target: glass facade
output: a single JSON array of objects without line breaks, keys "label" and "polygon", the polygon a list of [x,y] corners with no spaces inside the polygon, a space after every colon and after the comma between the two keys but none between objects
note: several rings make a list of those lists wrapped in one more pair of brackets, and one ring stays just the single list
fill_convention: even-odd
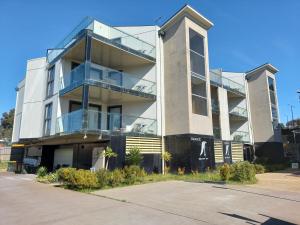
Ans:
[{"label": "glass facade", "polygon": [[52,110],[52,103],[50,103],[45,106],[44,122],[44,135],[46,136],[50,135],[51,127]]},{"label": "glass facade", "polygon": [[208,112],[207,107],[207,95],[206,80],[205,59],[204,42],[204,38],[196,32],[190,28],[189,33],[190,51],[190,60],[191,76],[192,98],[192,113],[207,116]]},{"label": "glass facade", "polygon": [[55,66],[53,66],[48,70],[47,81],[46,96],[46,98],[51,97],[53,95],[54,87],[54,82],[55,70]]},{"label": "glass facade", "polygon": [[271,105],[271,109],[273,124],[275,123],[276,125],[278,122],[278,113],[276,99],[275,86],[274,79],[270,77],[268,77],[268,86],[270,98]]}]

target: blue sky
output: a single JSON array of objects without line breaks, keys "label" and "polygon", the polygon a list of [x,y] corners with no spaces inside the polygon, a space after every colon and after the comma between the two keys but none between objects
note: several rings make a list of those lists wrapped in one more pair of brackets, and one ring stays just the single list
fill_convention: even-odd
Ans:
[{"label": "blue sky", "polygon": [[6,111],[15,106],[15,88],[17,84],[25,75],[26,61],[31,58],[45,56],[46,49],[53,47],[84,17],[88,15],[110,25],[147,25],[154,24],[157,18],[162,17],[157,24],[161,24],[186,3],[189,4],[213,22],[215,26],[209,31],[209,55],[211,68],[222,68],[227,71],[234,71],[238,72],[247,71],[266,62],[270,62],[281,71],[277,75],[277,84],[281,121],[286,122],[287,118],[291,118],[289,104],[294,105],[294,117],[300,117],[300,104],[296,92],[300,87],[300,9],[300,1],[296,0],[226,0],[196,0],[192,1],[176,0],[130,0],[126,1],[122,0],[117,1],[113,0],[72,0],[68,1],[60,0],[43,1],[39,0],[0,0],[0,62],[1,70],[0,75],[1,79],[0,86],[0,113]]}]

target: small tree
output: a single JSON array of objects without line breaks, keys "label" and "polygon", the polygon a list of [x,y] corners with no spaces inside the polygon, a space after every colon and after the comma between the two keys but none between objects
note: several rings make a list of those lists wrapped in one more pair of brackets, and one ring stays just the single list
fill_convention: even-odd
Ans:
[{"label": "small tree", "polygon": [[125,160],[127,165],[135,165],[140,166],[141,163],[143,159],[143,157],[140,152],[140,150],[138,146],[134,146],[129,149],[129,153],[127,154],[126,155]]},{"label": "small tree", "polygon": [[169,163],[172,158],[172,157],[171,153],[165,150],[163,154],[162,153],[162,158],[164,162],[164,169],[165,173],[168,173]]},{"label": "small tree", "polygon": [[108,166],[110,158],[116,158],[118,156],[117,153],[113,152],[112,147],[111,149],[108,145],[107,148],[106,148],[104,153],[105,159],[107,158],[105,166],[106,170],[108,169]]}]

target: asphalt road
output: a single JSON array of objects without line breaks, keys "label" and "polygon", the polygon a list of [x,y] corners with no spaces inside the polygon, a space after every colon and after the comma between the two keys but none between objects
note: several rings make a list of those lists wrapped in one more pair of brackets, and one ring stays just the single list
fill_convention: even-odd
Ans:
[{"label": "asphalt road", "polygon": [[144,225],[153,224],[157,225],[162,224],[275,224],[300,224],[300,193],[278,191],[242,186],[227,186],[211,184],[192,183],[176,181],[164,182],[98,191],[92,194],[88,194],[71,191],[35,182],[34,177],[27,175],[0,174],[0,224],[6,225],[56,224],[70,225],[85,224],[135,224]]}]

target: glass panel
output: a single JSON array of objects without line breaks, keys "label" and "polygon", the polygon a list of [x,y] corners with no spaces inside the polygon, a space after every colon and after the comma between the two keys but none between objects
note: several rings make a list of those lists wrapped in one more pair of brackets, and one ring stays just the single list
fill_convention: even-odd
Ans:
[{"label": "glass panel", "polygon": [[192,72],[200,75],[205,77],[205,61],[204,57],[192,51],[190,51],[190,56],[191,70]]},{"label": "glass panel", "polygon": [[108,124],[108,129],[113,131],[115,130],[119,130],[121,127],[121,107],[111,107],[110,109],[109,107]]},{"label": "glass panel", "polygon": [[194,95],[192,95],[192,111],[195,115],[196,114],[207,116],[207,100],[204,98],[199,97]]},{"label": "glass panel", "polygon": [[91,68],[90,71],[90,79],[93,80],[97,80],[95,81],[99,80],[102,80],[103,78],[102,76],[103,72],[102,70],[94,68]]},{"label": "glass panel", "polygon": [[268,91],[270,92],[270,96],[271,102],[273,105],[276,105],[276,100],[274,91],[270,91],[272,90]]},{"label": "glass panel", "polygon": [[116,46],[135,53],[138,54],[142,54],[147,55],[155,59],[156,55],[155,46],[152,45],[142,40],[141,40],[134,36],[124,32],[116,28],[108,26],[93,19],[89,17],[87,17],[78,24],[73,30],[73,31],[66,36],[55,48],[48,50],[47,54],[47,58],[48,62],[51,62],[69,46],[76,41],[77,36],[82,30],[87,29],[91,30],[94,33],[108,40],[112,44]]},{"label": "glass panel", "polygon": [[99,107],[95,106],[89,106],[88,117],[88,129],[91,130],[100,130],[101,128],[101,114],[99,110]]},{"label": "glass panel", "polygon": [[108,78],[110,79],[110,83],[114,85],[121,86],[122,86],[122,73],[117,71],[112,71],[108,72]]},{"label": "glass panel", "polygon": [[190,47],[190,49],[194,51],[203,56],[204,56],[204,38],[198,34],[198,33],[191,29],[189,29]]},{"label": "glass panel", "polygon": [[[88,81],[93,81],[94,84],[97,85],[97,83],[103,83],[116,86],[135,91],[155,95],[156,93],[156,83],[148,80],[142,79],[134,75],[125,73],[101,66],[94,64],[84,63],[77,67],[68,74],[64,75],[61,81],[61,90],[65,89],[66,90],[71,90],[76,87],[80,86],[83,82]],[[84,71],[89,71],[89,74],[86,76]]]},{"label": "glass panel", "polygon": [[271,107],[272,109],[272,118],[275,119],[273,118],[278,118],[277,109],[277,108],[273,106]]},{"label": "glass panel", "polygon": [[[130,115],[124,115],[117,113],[119,110],[119,108],[110,109],[115,112],[111,113],[108,113],[95,110],[88,110],[87,113],[89,119],[87,120],[89,121],[87,129],[85,132],[89,132],[90,131],[95,132],[112,133],[110,132],[119,133],[129,133],[152,134],[156,134],[157,128],[157,123],[155,119],[146,118]],[[83,110],[80,109],[63,115],[57,119],[56,124],[56,133],[66,134],[71,133],[78,132],[82,132],[82,128]],[[99,125],[98,127],[94,125],[97,124],[97,121],[101,121],[101,118],[108,121],[108,123],[112,124],[111,129],[108,130],[105,124],[98,123]],[[90,107],[90,109],[95,109],[97,108]]]},{"label": "glass panel", "polygon": [[268,76],[268,80],[269,90],[275,91],[274,85],[274,81],[273,78],[269,77]]},{"label": "glass panel", "polygon": [[206,97],[206,82],[203,80],[196,78],[192,76],[192,94],[194,94],[202,97]]}]

